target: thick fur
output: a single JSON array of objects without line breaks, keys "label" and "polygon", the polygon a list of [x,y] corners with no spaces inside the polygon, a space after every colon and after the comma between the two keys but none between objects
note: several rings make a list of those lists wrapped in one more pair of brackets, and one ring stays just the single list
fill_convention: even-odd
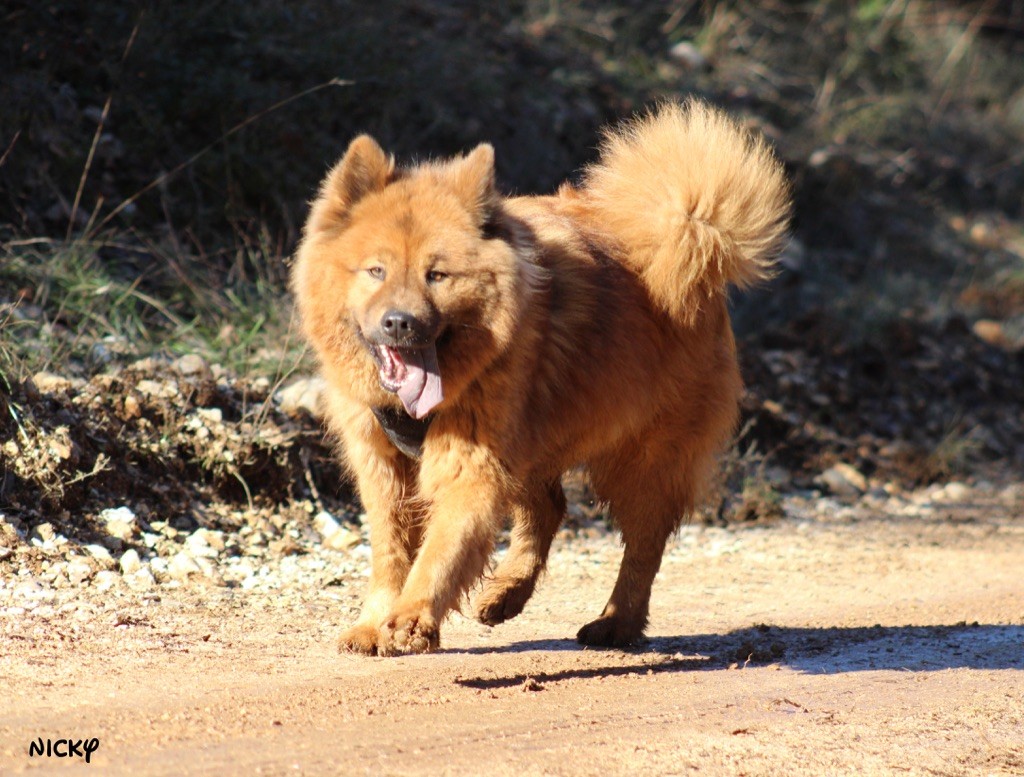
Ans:
[{"label": "thick fur", "polygon": [[[532,592],[566,507],[559,477],[572,466],[585,465],[598,495],[608,501],[624,540],[624,555],[617,583],[602,614],[577,634],[585,645],[626,645],[643,636],[650,592],[667,539],[699,501],[713,472],[715,457],[734,432],[742,387],[726,303],[728,284],[747,285],[767,276],[785,236],[790,204],[786,176],[767,146],[717,110],[693,101],[668,105],[607,134],[600,161],[586,171],[582,187],[563,186],[555,196],[502,198],[494,188],[493,149],[484,144],[463,158],[400,169],[369,136],[358,137],[326,179],[311,212],[292,277],[306,335],[318,354],[329,388],[326,416],[362,497],[370,525],[373,561],[369,590],[360,619],[340,637],[342,649],[379,654],[436,650],[441,622],[485,570],[496,532],[507,515],[514,521],[510,550],[475,599],[477,616],[492,625],[519,614]],[[432,411],[420,461],[408,457],[391,445],[371,409],[402,406],[384,387],[368,344],[383,313],[397,309],[431,324],[445,397]]]}]

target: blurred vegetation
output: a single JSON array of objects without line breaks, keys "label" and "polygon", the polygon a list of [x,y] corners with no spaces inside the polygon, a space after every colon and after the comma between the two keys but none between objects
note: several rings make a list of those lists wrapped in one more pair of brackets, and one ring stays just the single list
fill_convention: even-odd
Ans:
[{"label": "blurred vegetation", "polygon": [[697,93],[727,108],[771,137],[794,177],[797,206],[793,243],[784,257],[783,277],[736,310],[741,331],[789,324],[860,342],[882,339],[893,321],[963,319],[996,345],[1019,353],[1024,334],[1024,0],[696,1],[524,0],[495,4],[457,0],[349,1],[200,0],[194,3],[54,0],[44,3],[12,1],[0,9],[0,281],[0,370],[11,376],[41,368],[93,372],[145,352],[199,350],[239,368],[260,369],[298,359],[285,292],[286,263],[317,182],[354,133],[368,131],[404,159],[453,153],[486,139],[497,146],[500,181],[512,192],[549,191],[592,157],[601,126],[659,99]]}]

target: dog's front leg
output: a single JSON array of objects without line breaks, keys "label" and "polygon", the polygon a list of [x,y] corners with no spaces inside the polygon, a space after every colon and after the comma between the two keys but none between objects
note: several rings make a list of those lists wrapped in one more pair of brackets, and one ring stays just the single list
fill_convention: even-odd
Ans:
[{"label": "dog's front leg", "polygon": [[490,555],[496,533],[508,504],[508,475],[490,450],[469,442],[459,441],[426,452],[420,471],[420,492],[428,501],[428,516],[422,543],[401,593],[390,614],[380,627],[382,653],[433,652],[439,645],[439,624],[482,573]]},{"label": "dog's front leg", "polygon": [[404,586],[419,539],[421,518],[411,497],[415,486],[414,467],[410,460],[394,449],[371,414],[367,412],[345,415],[346,424],[341,433],[349,466],[355,476],[370,532],[372,563],[367,593],[357,622],[343,632],[338,645],[342,651],[375,654],[380,650],[379,624],[391,611]]}]

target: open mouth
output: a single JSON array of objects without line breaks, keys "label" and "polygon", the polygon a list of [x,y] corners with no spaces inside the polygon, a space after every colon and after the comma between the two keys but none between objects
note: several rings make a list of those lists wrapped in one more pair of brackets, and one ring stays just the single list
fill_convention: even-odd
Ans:
[{"label": "open mouth", "polygon": [[385,390],[397,394],[408,414],[418,420],[424,417],[443,400],[443,391],[435,344],[420,348],[396,347],[380,344],[372,344],[371,349],[378,366],[380,384]]}]

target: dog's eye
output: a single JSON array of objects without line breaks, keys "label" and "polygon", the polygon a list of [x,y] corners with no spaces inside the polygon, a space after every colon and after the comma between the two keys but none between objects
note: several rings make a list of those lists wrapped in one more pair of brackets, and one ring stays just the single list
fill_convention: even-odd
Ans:
[{"label": "dog's eye", "polygon": [[367,273],[373,278],[377,280],[383,280],[385,277],[385,270],[382,266],[376,265],[370,267],[366,269]]},{"label": "dog's eye", "polygon": [[436,283],[441,281],[448,277],[448,274],[442,271],[436,270],[431,270],[427,272],[426,278],[429,283]]}]

